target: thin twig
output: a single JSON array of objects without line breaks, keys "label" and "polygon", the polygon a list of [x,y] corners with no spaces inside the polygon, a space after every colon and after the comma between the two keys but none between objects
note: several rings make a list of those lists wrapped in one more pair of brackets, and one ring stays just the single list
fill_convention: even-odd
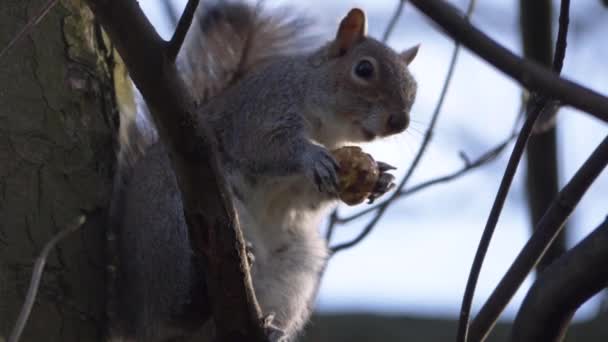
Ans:
[{"label": "thin twig", "polygon": [[586,87],[560,77],[546,68],[531,60],[522,59],[490,38],[463,18],[453,6],[442,0],[410,0],[410,2],[446,31],[451,37],[459,41],[468,48],[501,71],[514,79],[528,89],[547,97],[552,98],[581,110],[603,121],[608,123],[608,98]]},{"label": "thin twig", "polygon": [[174,6],[171,0],[164,0],[160,2],[172,26],[172,28],[176,28],[179,20],[179,17],[177,11]]},{"label": "thin twig", "polygon": [[464,166],[459,170],[447,175],[426,181],[401,191],[399,195],[401,197],[413,194],[424,189],[437,184],[451,181],[471,171],[492,161],[512,142],[516,135],[511,135],[508,139],[503,142],[489,151],[485,153],[476,160],[469,163]]},{"label": "thin twig", "polygon": [[39,256],[35,262],[29,287],[22,308],[9,339],[8,342],[18,342],[24,329],[30,314],[38,292],[40,282],[48,256],[55,246],[58,243],[81,227],[85,221],[85,216],[79,216],[74,222],[59,232],[49,241],[45,245]]},{"label": "thin twig", "polygon": [[[514,176],[528,140],[533,130],[537,120],[545,110],[552,110],[556,107],[551,102],[545,98],[540,98],[534,95],[531,100],[532,104],[529,111],[528,117],[525,122],[511,156],[504,174],[498,191],[477,249],[467,282],[461,308],[457,334],[457,342],[466,342],[469,328],[470,312],[476,286],[486,254],[503,207]],[[555,68],[554,72],[559,73],[564,62],[555,59],[565,57],[565,53],[567,33],[568,28],[566,19],[566,26],[560,25],[559,30],[558,38],[554,55],[554,64]],[[563,8],[560,16],[568,16],[569,7]],[[488,326],[488,331],[481,331],[482,334],[486,334],[492,326]]]},{"label": "thin twig", "polygon": [[[429,125],[422,142],[415,157],[406,174],[397,187],[395,192],[386,200],[375,207],[375,215],[359,234],[355,238],[350,241],[339,244],[331,248],[332,254],[354,246],[364,239],[373,229],[391,203],[398,197],[400,193],[412,176],[421,161],[432,138],[435,127],[446,97],[455,69],[460,49],[460,44],[456,42],[452,54],[447,74],[437,103],[431,118]],[[476,0],[470,0],[467,12],[467,19],[471,16],[474,10]],[[328,228],[333,230],[333,226]]]},{"label": "thin twig", "polygon": [[[412,194],[437,184],[450,181],[460,177],[492,161],[517,137],[517,133],[512,133],[509,137],[499,144],[484,153],[475,160],[466,162],[461,168],[446,175],[431,179],[409,187],[400,190],[397,198],[401,198]],[[377,210],[377,206],[373,206],[365,209],[350,216],[344,217],[335,216],[334,221],[339,224],[342,224],[350,222]]]},{"label": "thin twig", "polygon": [[551,264],[539,275],[526,296],[514,321],[511,339],[514,342],[563,341],[569,324],[577,309],[592,296],[604,289],[608,281],[608,247],[608,218],[582,241]]},{"label": "thin twig", "polygon": [[385,30],[382,38],[382,42],[387,43],[388,39],[392,33],[403,11],[403,9],[407,1],[408,0],[399,0],[396,8]]},{"label": "thin twig", "polygon": [[524,151],[527,142],[532,132],[536,120],[540,115],[544,106],[544,100],[538,100],[535,109],[531,111],[522,128],[510,157],[497,194],[481,238],[479,244],[471,269],[464,294],[461,309],[457,337],[457,341],[462,342],[467,341],[468,326],[471,307],[475,289],[484,259],[486,254],[494,231],[504,204],[511,184]]},{"label": "thin twig", "polygon": [[562,0],[560,5],[559,24],[558,34],[556,42],[556,48],[554,57],[553,62],[553,71],[560,74],[563,67],[563,63],[565,56],[567,45],[567,39],[569,23],[569,16],[570,0]]},{"label": "thin twig", "polygon": [[608,163],[608,135],[563,189],[547,210],[535,229],[533,234],[481,309],[471,326],[471,341],[481,341],[487,335],[495,323],[498,317],[529,273],[543,255],[547,248],[562,229],[563,225],[593,182],[599,175]]},{"label": "thin twig", "polygon": [[50,0],[46,3],[45,3],[36,16],[30,18],[26,24],[9,42],[0,52],[0,59],[9,52],[12,47],[26,35],[37,25],[56,4],[59,0]]},{"label": "thin twig", "polygon": [[195,12],[199,3],[199,0],[189,0],[177,24],[177,26],[171,39],[168,43],[167,48],[167,56],[170,61],[175,61],[184,41],[193,20]]}]

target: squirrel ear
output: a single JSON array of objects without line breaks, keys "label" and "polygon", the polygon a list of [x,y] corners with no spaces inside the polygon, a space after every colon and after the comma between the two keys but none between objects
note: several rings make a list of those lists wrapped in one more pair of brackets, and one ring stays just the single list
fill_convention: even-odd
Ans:
[{"label": "squirrel ear", "polygon": [[367,22],[364,11],[358,8],[353,8],[341,22],[337,34],[332,51],[334,56],[339,56],[343,55],[354,45],[362,40],[366,36],[367,30]]},{"label": "squirrel ear", "polygon": [[406,65],[408,65],[413,61],[417,54],[420,46],[420,44],[419,44],[404,51],[399,54],[402,61],[406,63]]}]

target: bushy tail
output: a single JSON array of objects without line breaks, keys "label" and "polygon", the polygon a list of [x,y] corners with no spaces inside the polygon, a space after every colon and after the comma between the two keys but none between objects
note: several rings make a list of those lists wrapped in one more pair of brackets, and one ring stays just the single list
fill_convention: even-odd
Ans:
[{"label": "bushy tail", "polygon": [[[298,53],[308,48],[314,37],[310,33],[311,21],[286,8],[269,11],[264,10],[260,2],[257,6],[241,2],[218,1],[199,6],[195,19],[189,31],[177,61],[181,75],[199,104],[203,104],[239,80],[261,64],[273,58]],[[121,111],[119,165],[130,167],[139,159],[147,147],[157,141],[157,134],[142,96],[135,90],[136,105],[134,110]]]},{"label": "bushy tail", "polygon": [[204,103],[224,90],[261,64],[270,59],[300,52],[308,47],[313,38],[309,33],[310,21],[305,18],[296,16],[287,9],[275,10],[267,14],[260,4],[254,6],[240,2],[234,3],[223,1],[207,7],[203,6],[190,31],[184,48],[179,58],[179,63],[186,81],[192,88],[194,94],[199,101]]}]

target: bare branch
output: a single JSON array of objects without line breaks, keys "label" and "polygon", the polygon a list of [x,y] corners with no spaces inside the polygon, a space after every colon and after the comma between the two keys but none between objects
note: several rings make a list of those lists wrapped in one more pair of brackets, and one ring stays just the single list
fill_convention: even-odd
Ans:
[{"label": "bare branch", "polygon": [[396,8],[383,35],[382,40],[382,42],[387,42],[395,27],[403,11],[403,9],[407,1],[408,0],[399,0]]},{"label": "bare branch", "polygon": [[85,216],[79,216],[74,222],[59,232],[49,241],[45,245],[39,256],[35,262],[29,287],[25,299],[24,303],[9,339],[8,342],[18,342],[28,320],[38,292],[40,282],[49,253],[52,251],[56,244],[60,242],[72,233],[78,230],[84,223],[86,219]]},{"label": "bare branch", "polygon": [[218,339],[222,341],[267,341],[262,325],[261,312],[253,290],[243,237],[236,218],[236,213],[217,158],[217,146],[212,134],[197,120],[195,102],[187,87],[179,76],[175,65],[167,55],[167,44],[157,33],[135,0],[86,0],[93,12],[110,37],[125,63],[132,79],[146,100],[163,142],[167,146],[184,204],[184,212],[189,231],[190,242],[194,251],[203,255],[209,298]]},{"label": "bare branch", "polygon": [[164,0],[160,2],[162,6],[164,11],[167,16],[170,23],[171,23],[172,27],[177,27],[177,24],[180,18],[178,15],[178,13],[171,0]]},{"label": "bare branch", "polygon": [[482,155],[477,160],[468,162],[459,170],[447,175],[426,181],[401,191],[399,195],[400,197],[407,196],[434,185],[446,182],[451,181],[475,169],[492,161],[512,142],[516,135],[511,135],[510,137],[500,144]]},{"label": "bare branch", "polygon": [[[558,111],[546,111],[537,121],[533,132],[539,134],[533,134],[528,143],[525,157],[527,161],[524,166],[525,189],[530,227],[530,232],[539,221],[560,189],[558,171],[556,118]],[[519,19],[521,35],[521,44],[523,48],[523,56],[536,61],[547,67],[551,67],[553,63],[554,46],[552,30],[553,24],[553,0],[539,0],[535,1],[519,0]],[[565,235],[561,234],[537,266],[537,271],[541,270],[565,251]],[[527,90],[521,93],[526,94]]]},{"label": "bare branch", "polygon": [[[375,215],[360,233],[353,240],[339,244],[331,248],[332,253],[355,246],[367,236],[373,229],[388,207],[400,194],[400,193],[412,176],[419,164],[432,138],[434,130],[451,82],[455,69],[460,49],[460,43],[455,43],[446,77],[437,103],[431,118],[429,125],[422,142],[416,155],[406,174],[396,188],[396,191],[385,201],[374,207]],[[467,19],[473,12],[475,4],[475,0],[470,0],[467,15]],[[332,236],[331,232],[334,228],[334,224],[328,227],[328,236]],[[402,10],[399,6],[394,17],[398,17],[398,12]]]},{"label": "bare branch", "polygon": [[[431,179],[415,185],[400,190],[397,198],[399,199],[415,193],[437,184],[444,183],[460,177],[492,161],[503,152],[506,147],[514,140],[517,135],[516,133],[512,133],[509,137],[499,144],[484,153],[475,160],[467,160],[461,169],[452,172],[446,175]],[[350,222],[366,215],[378,209],[381,204],[364,209],[350,216],[344,217],[335,216],[334,221],[339,224],[342,224]]]},{"label": "bare branch", "polygon": [[176,30],[175,30],[173,35],[167,46],[167,56],[170,61],[175,61],[183,44],[184,40],[191,25],[193,20],[196,9],[199,3],[199,0],[189,0],[185,7],[184,11],[177,24]]},{"label": "bare branch", "polygon": [[569,16],[570,0],[562,0],[560,5],[559,26],[558,35],[556,43],[556,49],[554,58],[553,63],[553,71],[560,73],[563,67],[563,59],[564,61],[567,45],[567,39],[569,23]]},{"label": "bare branch", "polygon": [[536,120],[540,115],[546,101],[538,100],[536,109],[531,111],[522,128],[510,157],[497,194],[481,238],[479,244],[471,269],[463,298],[460,314],[459,326],[457,336],[457,341],[462,342],[467,342],[468,324],[471,306],[476,285],[487,250],[504,204],[510,187],[525,148],[527,142],[532,132]]},{"label": "bare branch", "polygon": [[564,224],[584,194],[608,163],[608,135],[563,189],[551,205],[535,229],[535,231],[489,298],[481,309],[471,326],[470,337],[472,341],[481,341],[486,336],[500,314],[504,309],[527,275],[533,268],[553,241],[555,237],[561,230]]},{"label": "bare branch", "polygon": [[523,342],[544,341],[562,341],[571,319],[578,308],[593,295],[604,289],[608,281],[608,247],[608,218],[600,226],[576,246],[556,260],[541,273],[526,296],[514,322],[511,341]]},{"label": "bare branch", "polygon": [[45,3],[36,16],[32,17],[26,24],[9,42],[0,52],[0,59],[11,50],[11,48],[34,28],[46,15],[56,4],[58,0],[50,0],[46,3]]},{"label": "bare branch", "polygon": [[[527,118],[522,129],[510,158],[481,238],[470,272],[464,294],[461,308],[457,334],[457,342],[466,342],[469,327],[470,311],[476,286],[483,263],[486,254],[510,187],[526,145],[538,119],[546,111],[553,111],[556,105],[545,98],[541,98],[537,96],[533,96]],[[558,35],[559,39],[556,43],[556,47],[554,55],[554,65],[556,69],[552,71],[559,73],[564,62],[556,59],[565,57],[566,40],[568,27],[560,25]],[[487,326],[487,331],[481,331],[485,335],[491,329],[498,315],[491,324]],[[568,16],[569,7],[561,9],[567,11],[559,16]],[[470,25],[466,21],[464,25]],[[479,35],[484,35],[480,31]]]},{"label": "bare branch", "polygon": [[558,76],[533,61],[520,58],[496,42],[480,31],[463,18],[454,7],[442,0],[411,0],[411,3],[442,27],[448,34],[488,62],[530,90],[572,106],[588,113],[603,121],[608,123],[608,98],[594,91]]}]

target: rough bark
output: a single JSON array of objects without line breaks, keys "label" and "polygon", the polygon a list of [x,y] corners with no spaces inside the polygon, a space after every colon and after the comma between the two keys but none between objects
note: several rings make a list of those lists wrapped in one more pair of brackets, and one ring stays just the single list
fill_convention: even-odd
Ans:
[{"label": "rough bark", "polygon": [[[554,125],[546,130],[531,137],[528,144],[526,154],[527,159],[526,186],[531,224],[534,228],[539,221],[558,191],[558,167],[556,126]],[[524,56],[551,68],[553,57],[552,28],[552,2],[548,0],[542,0],[532,1],[520,0],[522,39]],[[537,265],[539,271],[543,269],[565,251],[565,228],[557,238]],[[543,117],[539,120],[542,125]]]},{"label": "rough bark", "polygon": [[[81,230],[61,243],[50,255],[37,300],[21,341],[102,341],[105,326],[104,237],[105,232],[104,215],[109,199],[114,158],[113,143],[117,120],[113,82],[114,62],[111,50],[104,46],[101,30],[94,22],[90,10],[79,0],[61,0],[33,30],[0,60],[0,342],[8,337],[18,314],[29,282],[33,261],[45,243],[79,214],[86,213],[88,222]],[[0,5],[0,46],[5,46],[47,0],[1,0]]]}]

